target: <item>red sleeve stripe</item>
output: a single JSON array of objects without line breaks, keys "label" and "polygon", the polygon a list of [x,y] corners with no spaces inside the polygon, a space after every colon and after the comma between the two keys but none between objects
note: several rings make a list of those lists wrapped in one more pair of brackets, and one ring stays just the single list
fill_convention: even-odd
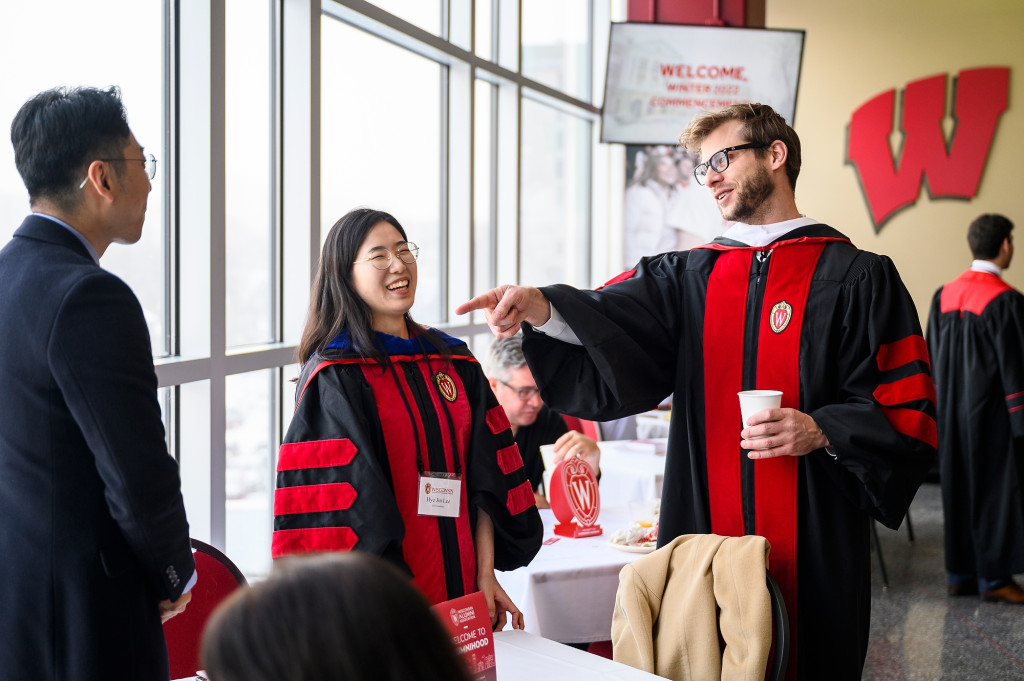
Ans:
[{"label": "red sleeve stripe", "polygon": [[321,528],[305,528],[273,531],[271,552],[274,559],[287,555],[335,551],[347,551],[355,547],[359,538],[351,527],[325,527]]},{"label": "red sleeve stripe", "polygon": [[524,482],[508,491],[507,496],[506,505],[511,515],[515,516],[527,510],[535,505],[535,499],[532,487],[529,481]]},{"label": "red sleeve stripe", "polygon": [[497,461],[502,473],[506,475],[523,467],[523,465],[520,452],[516,444],[497,450]]},{"label": "red sleeve stripe", "polygon": [[926,343],[923,337],[919,335],[912,335],[895,342],[882,345],[879,350],[876,359],[880,371],[888,371],[905,365],[915,361],[924,361],[930,368],[930,361]]},{"label": "red sleeve stripe", "polygon": [[349,465],[357,452],[357,449],[349,439],[333,439],[306,442],[286,443],[280,446],[277,470],[279,471]]},{"label": "red sleeve stripe", "polygon": [[902,404],[922,399],[926,399],[934,405],[936,401],[936,395],[933,382],[928,375],[920,373],[889,383],[879,385],[873,393],[874,398],[882,405],[891,406]]},{"label": "red sleeve stripe", "polygon": [[356,491],[351,484],[346,482],[287,487],[282,487],[275,490],[274,512],[275,516],[304,513],[335,511],[349,509],[358,496]]},{"label": "red sleeve stripe", "polygon": [[498,405],[488,410],[486,416],[486,422],[492,433],[496,435],[502,431],[510,429],[510,423],[502,406]]},{"label": "red sleeve stripe", "polygon": [[914,438],[937,449],[937,432],[935,420],[922,412],[913,409],[882,407],[883,413],[895,430],[906,436]]},{"label": "red sleeve stripe", "polygon": [[1008,413],[1014,413],[1023,409],[1024,409],[1024,404],[1019,403],[1024,396],[1024,392],[1017,392],[1006,397]]}]

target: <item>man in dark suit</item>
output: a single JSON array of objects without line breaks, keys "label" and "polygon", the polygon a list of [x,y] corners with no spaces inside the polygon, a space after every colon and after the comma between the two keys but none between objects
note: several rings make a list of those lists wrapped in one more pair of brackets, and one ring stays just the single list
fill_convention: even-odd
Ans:
[{"label": "man in dark suit", "polygon": [[166,450],[148,332],[138,300],[125,283],[99,266],[99,258],[111,243],[135,243],[140,237],[155,159],[144,153],[128,126],[118,89],[49,89],[26,102],[10,127],[17,168],[28,189],[32,211],[0,254],[0,374],[4,382],[0,394],[0,677],[44,681],[98,680],[167,681],[169,672],[161,622],[185,608],[195,573],[177,466]]}]

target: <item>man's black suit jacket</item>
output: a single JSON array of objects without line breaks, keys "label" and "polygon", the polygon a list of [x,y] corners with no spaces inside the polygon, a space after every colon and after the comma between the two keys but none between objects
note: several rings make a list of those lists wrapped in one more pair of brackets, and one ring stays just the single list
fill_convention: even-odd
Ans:
[{"label": "man's black suit jacket", "polygon": [[177,466],[166,450],[148,331],[139,302],[126,284],[97,265],[74,234],[46,217],[29,216],[0,253],[0,595],[0,677],[38,681],[166,680],[169,674],[158,601],[179,598],[194,570]]}]

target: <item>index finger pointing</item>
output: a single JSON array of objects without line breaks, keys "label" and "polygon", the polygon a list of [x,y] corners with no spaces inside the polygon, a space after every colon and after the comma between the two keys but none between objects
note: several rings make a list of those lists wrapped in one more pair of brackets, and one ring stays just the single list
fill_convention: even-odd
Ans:
[{"label": "index finger pointing", "polygon": [[493,309],[497,303],[497,301],[490,291],[486,293],[479,295],[460,305],[455,310],[456,315],[462,315],[475,310],[488,309]]}]

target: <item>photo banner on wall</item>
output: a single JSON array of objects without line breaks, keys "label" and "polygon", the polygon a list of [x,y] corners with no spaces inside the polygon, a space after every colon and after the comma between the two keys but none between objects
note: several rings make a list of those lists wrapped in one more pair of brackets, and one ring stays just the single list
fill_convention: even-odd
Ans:
[{"label": "photo banner on wall", "polygon": [[695,114],[739,103],[756,102],[770,105],[792,125],[795,108],[804,39],[803,30],[736,28],[639,23],[613,23],[611,27],[601,133],[601,142],[636,144],[673,144]]}]

